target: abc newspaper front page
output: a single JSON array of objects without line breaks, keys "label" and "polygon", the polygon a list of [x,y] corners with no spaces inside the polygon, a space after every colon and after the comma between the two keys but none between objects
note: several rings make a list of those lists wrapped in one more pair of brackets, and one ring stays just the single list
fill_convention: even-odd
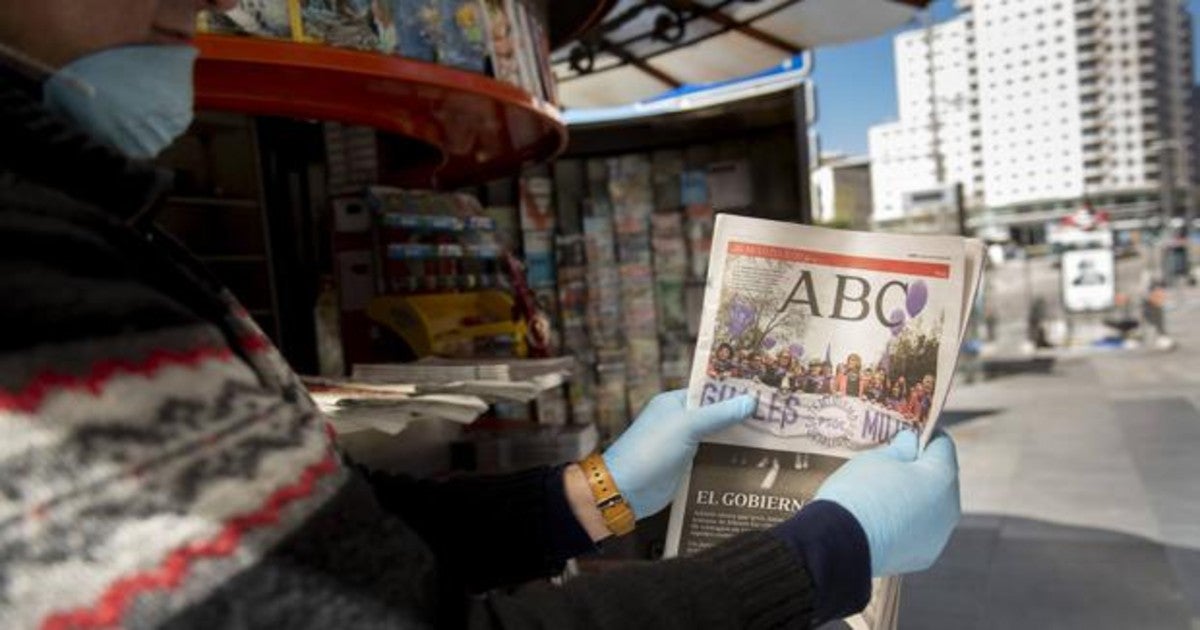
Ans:
[{"label": "abc newspaper front page", "polygon": [[[666,555],[690,555],[743,531],[767,528],[790,517],[811,499],[823,480],[847,458],[886,443],[899,431],[916,431],[924,444],[931,434],[947,394],[980,276],[983,250],[981,242],[954,236],[904,236],[834,230],[721,214],[716,222],[700,332],[689,387],[688,405],[697,408],[749,392],[759,400],[755,416],[703,442],[671,509]],[[862,614],[846,621],[855,628],[889,628],[895,625],[899,594],[899,578],[875,580],[871,602]]]}]

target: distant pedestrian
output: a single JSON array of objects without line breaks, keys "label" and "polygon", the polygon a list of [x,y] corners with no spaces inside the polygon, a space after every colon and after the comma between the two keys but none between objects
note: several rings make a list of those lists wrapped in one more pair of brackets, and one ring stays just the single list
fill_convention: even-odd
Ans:
[{"label": "distant pedestrian", "polygon": [[1041,297],[1035,298],[1030,307],[1027,323],[1028,324],[1027,331],[1029,341],[1033,344],[1035,348],[1047,348],[1052,347],[1046,335],[1045,328],[1045,322],[1047,307],[1045,298]]},{"label": "distant pedestrian", "polygon": [[1142,302],[1142,315],[1143,319],[1155,333],[1154,344],[1161,349],[1169,349],[1174,347],[1174,343],[1167,333],[1165,323],[1165,308],[1167,297],[1166,285],[1163,281],[1159,280],[1152,283],[1149,291]]}]

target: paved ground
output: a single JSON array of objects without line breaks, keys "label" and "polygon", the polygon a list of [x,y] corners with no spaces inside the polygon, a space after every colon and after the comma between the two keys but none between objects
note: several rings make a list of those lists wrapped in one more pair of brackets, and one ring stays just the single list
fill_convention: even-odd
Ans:
[{"label": "paved ground", "polygon": [[1061,359],[1051,374],[1019,375],[955,388],[943,422],[959,443],[965,517],[940,562],[930,571],[904,579],[900,628],[926,629],[1005,628],[1200,628],[1200,291],[1175,295],[1167,327],[1182,345],[1169,353],[1140,350]]}]

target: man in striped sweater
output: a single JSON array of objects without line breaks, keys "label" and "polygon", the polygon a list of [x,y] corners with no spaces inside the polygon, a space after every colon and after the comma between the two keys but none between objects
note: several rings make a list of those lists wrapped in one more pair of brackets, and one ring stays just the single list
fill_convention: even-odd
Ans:
[{"label": "man in striped sweater", "polygon": [[[927,567],[943,546],[958,515],[956,467],[949,439],[937,438],[919,459],[912,439],[853,461],[822,490],[826,495],[774,530],[740,536],[699,556],[574,581],[566,586],[496,591],[560,571],[565,560],[593,548],[612,533],[578,464],[495,477],[426,483],[358,469],[335,453],[326,425],[288,365],[234,299],[153,224],[154,212],[171,186],[171,175],[145,162],[186,128],[191,110],[192,33],[197,10],[232,8],[236,0],[41,0],[0,5],[0,307],[0,628],[205,627],[360,627],[739,628],[804,627],[861,609],[868,594],[869,576]],[[664,508],[701,434],[738,422],[752,411],[745,400],[687,412],[678,393],[658,397],[603,459],[613,482],[638,517]]]}]

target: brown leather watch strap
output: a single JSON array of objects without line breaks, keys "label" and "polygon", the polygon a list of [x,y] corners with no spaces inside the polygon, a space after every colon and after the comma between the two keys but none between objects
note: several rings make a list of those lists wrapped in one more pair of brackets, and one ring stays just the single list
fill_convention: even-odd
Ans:
[{"label": "brown leather watch strap", "polygon": [[632,532],[636,525],[636,516],[617,486],[601,455],[597,453],[584,458],[579,464],[583,471],[595,500],[607,527],[615,535],[620,536]]}]

